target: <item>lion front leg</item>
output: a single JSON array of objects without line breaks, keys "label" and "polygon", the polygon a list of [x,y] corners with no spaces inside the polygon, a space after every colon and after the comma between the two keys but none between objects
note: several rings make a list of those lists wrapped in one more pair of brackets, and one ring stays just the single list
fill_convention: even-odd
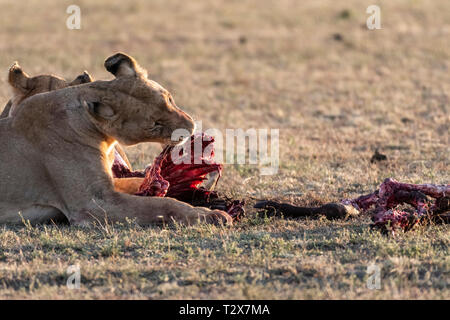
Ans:
[{"label": "lion front leg", "polygon": [[93,199],[87,204],[84,207],[70,213],[69,220],[72,225],[85,225],[97,221],[102,221],[125,222],[127,218],[136,220],[139,225],[159,224],[163,224],[175,222],[185,225],[194,225],[202,222],[206,223],[219,224],[221,223],[231,225],[233,220],[226,212],[218,210],[212,210],[202,207],[195,207],[177,200],[170,198],[148,197],[141,197],[115,192],[110,198],[100,199]]}]

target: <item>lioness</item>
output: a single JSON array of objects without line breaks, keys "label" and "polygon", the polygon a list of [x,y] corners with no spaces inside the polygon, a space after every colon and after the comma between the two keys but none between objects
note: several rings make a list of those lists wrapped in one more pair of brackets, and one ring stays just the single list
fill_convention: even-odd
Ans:
[{"label": "lioness", "polygon": [[200,221],[213,222],[222,221],[231,223],[231,217],[222,211],[191,206],[171,198],[139,197],[114,191],[107,153],[117,141],[122,144],[129,145],[145,142],[176,143],[170,139],[174,129],[182,128],[192,133],[194,129],[193,119],[176,106],[169,92],[157,83],[148,79],[146,71],[140,67],[134,59],[121,52],[106,59],[105,68],[115,76],[114,80],[93,82],[39,94],[29,97],[16,106],[13,116],[0,120],[0,223],[21,223],[21,216],[34,224],[65,216],[72,225],[86,225],[98,220],[123,221],[128,217],[135,218],[137,223],[145,224],[175,221],[186,224],[192,224]]},{"label": "lioness", "polygon": [[42,75],[31,77],[26,73],[22,69],[16,61],[10,68],[8,76],[8,81],[13,90],[13,97],[8,102],[0,116],[0,119],[7,117],[13,114],[15,108],[19,103],[27,98],[36,94],[55,90],[84,83],[92,82],[92,78],[86,71],[70,82],[66,81],[66,80],[55,75]]},{"label": "lioness", "polygon": [[[24,100],[36,94],[47,92],[71,86],[92,82],[94,80],[86,70],[80,75],[76,77],[73,81],[69,82],[58,76],[50,74],[40,75],[31,78],[16,61],[9,69],[8,77],[8,81],[12,89],[13,97],[8,102],[0,116],[0,119],[12,116],[17,105]],[[109,156],[111,163],[114,159],[114,151],[117,151],[128,167],[131,169],[131,165],[124,151],[118,143],[113,151],[112,149]],[[130,192],[133,190],[121,190]]]}]

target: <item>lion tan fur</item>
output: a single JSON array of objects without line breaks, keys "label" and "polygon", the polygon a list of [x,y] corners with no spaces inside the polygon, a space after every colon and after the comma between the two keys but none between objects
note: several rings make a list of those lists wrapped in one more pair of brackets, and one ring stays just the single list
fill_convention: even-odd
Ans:
[{"label": "lion tan fur", "polygon": [[119,52],[105,61],[105,68],[115,75],[115,79],[108,81],[96,81],[33,95],[16,104],[13,116],[0,120],[0,223],[20,223],[21,215],[35,224],[64,216],[74,225],[85,225],[95,221],[123,221],[127,218],[134,218],[139,224],[145,224],[175,221],[190,224],[200,221],[214,222],[221,221],[231,222],[231,218],[223,211],[194,207],[171,198],[139,197],[116,191],[110,172],[110,163],[108,152],[117,141],[125,146],[143,142],[176,143],[170,139],[174,129],[181,128],[193,133],[194,125],[193,119],[176,106],[168,91],[154,81],[147,79],[146,73],[131,57]]},{"label": "lion tan fur", "polygon": [[47,92],[67,87],[85,83],[92,82],[92,78],[86,71],[74,79],[73,81],[69,82],[58,76],[49,74],[47,75],[39,75],[31,78],[27,73],[26,74],[16,61],[11,67],[8,74],[8,81],[12,89],[12,97],[5,107],[0,117],[0,118],[4,118],[13,114],[16,106],[25,99],[39,93]]},{"label": "lion tan fur", "polygon": [[[92,82],[94,80],[89,73],[85,71],[74,79],[75,80],[69,82],[58,76],[50,74],[46,75],[40,75],[33,77],[29,77],[27,73],[24,72],[17,62],[15,62],[10,69],[8,75],[8,81],[12,89],[13,95],[5,107],[4,110],[0,116],[0,119],[5,118],[14,114],[15,107],[24,100],[36,94],[47,92],[71,86]],[[109,155],[110,162],[114,162],[114,154],[113,150],[116,150],[131,170],[132,167],[125,152],[120,145],[117,143]],[[128,186],[122,186],[128,181],[124,180],[119,183],[122,190],[129,190],[129,192],[135,189]]]}]

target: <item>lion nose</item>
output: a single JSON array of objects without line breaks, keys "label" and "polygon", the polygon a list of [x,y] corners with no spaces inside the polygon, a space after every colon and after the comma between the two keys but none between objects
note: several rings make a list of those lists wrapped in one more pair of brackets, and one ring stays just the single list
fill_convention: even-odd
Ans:
[{"label": "lion nose", "polygon": [[181,127],[186,129],[187,130],[188,130],[191,135],[194,133],[196,125],[192,117],[183,111],[180,110],[180,114],[182,121],[182,125]]}]

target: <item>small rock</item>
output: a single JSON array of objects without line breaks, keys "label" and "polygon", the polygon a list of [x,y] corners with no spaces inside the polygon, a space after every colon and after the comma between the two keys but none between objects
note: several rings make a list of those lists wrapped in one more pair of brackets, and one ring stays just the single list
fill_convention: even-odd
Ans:
[{"label": "small rock", "polygon": [[387,156],[383,154],[379,153],[378,149],[376,149],[374,154],[372,156],[370,162],[373,163],[377,162],[378,161],[385,161],[387,160]]},{"label": "small rock", "polygon": [[332,36],[333,40],[338,41],[343,41],[343,36],[339,33],[334,33]]},{"label": "small rock", "polygon": [[405,124],[413,122],[414,121],[409,118],[405,117],[403,117],[402,119],[401,117],[401,122]]},{"label": "small rock", "polygon": [[341,11],[338,15],[339,18],[342,19],[349,19],[351,16],[351,11],[347,9],[345,9]]}]

